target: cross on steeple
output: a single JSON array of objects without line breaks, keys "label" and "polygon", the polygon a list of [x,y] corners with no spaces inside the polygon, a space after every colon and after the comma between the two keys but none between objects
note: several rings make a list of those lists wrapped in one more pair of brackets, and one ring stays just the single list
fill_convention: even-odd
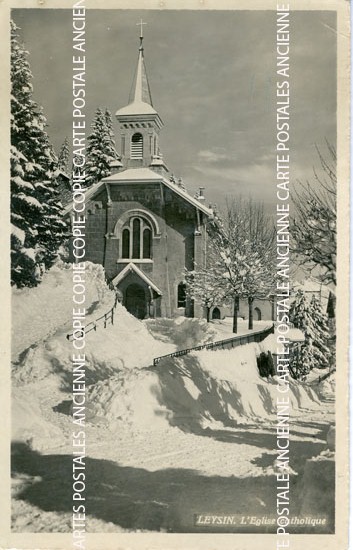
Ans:
[{"label": "cross on steeple", "polygon": [[145,25],[148,23],[144,22],[143,21],[141,17],[140,22],[136,23],[137,26],[140,26],[140,38],[142,41],[143,37],[143,25]]}]

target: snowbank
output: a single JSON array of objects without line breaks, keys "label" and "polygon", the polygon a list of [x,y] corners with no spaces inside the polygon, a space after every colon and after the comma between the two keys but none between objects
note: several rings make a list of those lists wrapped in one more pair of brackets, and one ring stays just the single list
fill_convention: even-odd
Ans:
[{"label": "snowbank", "polygon": [[[60,261],[44,274],[42,283],[34,288],[12,289],[12,355],[15,359],[20,353],[30,346],[54,333],[58,328],[68,323],[70,325],[72,317],[72,272],[71,265]],[[86,307],[89,313],[97,306],[109,308],[108,304],[114,301],[114,294],[106,285],[102,266],[86,261]]]},{"label": "snowbank", "polygon": [[[92,405],[90,409],[92,417],[106,418],[112,427],[115,421],[130,425],[132,429],[158,429],[172,425],[188,431],[197,431],[215,422],[220,422],[225,426],[233,426],[250,423],[275,420],[277,394],[277,379],[264,379],[259,376],[256,364],[256,357],[262,350],[265,343],[244,345],[235,350],[213,351],[204,351],[179,358],[168,358],[151,368],[121,373],[103,382],[99,382],[90,388],[88,398]],[[320,403],[316,394],[309,388],[299,382],[291,381],[289,393],[292,411],[320,409]]]},{"label": "snowbank", "polygon": [[335,396],[335,387],[336,383],[335,374],[334,372],[333,374],[324,380],[320,382],[317,386],[317,390],[319,394],[323,399],[328,400],[333,400]]},{"label": "snowbank", "polygon": [[[34,393],[34,388],[21,388],[20,392],[17,388],[13,388],[11,403],[12,411],[12,441],[22,441],[28,443],[30,447],[39,450],[61,446],[65,442],[65,438],[61,429],[57,426],[43,417],[43,413],[37,400]],[[48,386],[44,389],[48,392]]]},{"label": "snowbank", "polygon": [[209,324],[214,331],[216,336],[214,340],[222,340],[228,338],[232,338],[235,336],[243,335],[263,330],[272,326],[272,321],[265,320],[253,322],[253,330],[248,330],[248,320],[245,320],[238,317],[237,330],[236,334],[233,333],[233,317],[227,317],[222,320],[212,320]]},{"label": "snowbank", "polygon": [[[114,317],[114,325],[109,325],[104,330],[103,323],[99,325],[96,331],[89,332],[86,336],[85,345],[86,367],[86,383],[91,384],[105,379],[121,370],[146,367],[152,363],[154,357],[170,353],[175,350],[175,346],[155,340],[144,324],[127,312],[123,305],[117,304]],[[62,388],[70,392],[71,385],[72,359],[73,345],[66,338],[66,331],[59,328],[53,335],[27,349],[21,356],[14,366],[13,373],[14,381],[21,384],[38,381],[50,375],[56,375],[60,380]],[[91,317],[97,317],[97,313]]]},{"label": "snowbank", "polygon": [[[184,430],[198,430],[215,422],[220,422],[225,426],[274,420],[278,394],[276,377],[267,380],[259,376],[256,358],[262,351],[272,350],[276,343],[272,334],[261,344],[253,343],[229,350],[195,352],[180,358],[167,358],[152,368],[153,357],[169,354],[177,348],[186,347],[190,339],[196,339],[193,345],[212,339],[215,328],[199,319],[156,320],[143,323],[128,313],[124,307],[117,303],[113,325],[101,326],[86,335],[86,383],[88,387],[88,417],[94,422],[99,418],[111,423],[123,421],[134,429],[158,429],[162,426],[177,426]],[[13,368],[14,386],[36,383],[49,377],[69,396],[72,382],[72,343],[65,338],[70,331],[72,304],[72,274],[69,264],[59,264],[47,273],[43,282],[38,288],[15,292],[13,304],[16,316],[14,320],[15,336],[22,334],[22,341],[17,338],[14,342],[15,351],[23,350]],[[85,322],[95,319],[112,306],[114,295],[107,287],[101,265],[87,264],[87,306],[91,312]],[[292,410],[319,408],[319,401],[312,388],[291,380],[289,392]],[[17,417],[21,418],[29,415],[39,419],[39,412],[22,410],[19,405]]]},{"label": "snowbank", "polygon": [[180,316],[172,319],[164,318],[150,319],[143,321],[155,338],[162,341],[173,343],[177,349],[186,349],[217,340],[217,332],[212,323],[207,323],[206,319],[190,318]]}]

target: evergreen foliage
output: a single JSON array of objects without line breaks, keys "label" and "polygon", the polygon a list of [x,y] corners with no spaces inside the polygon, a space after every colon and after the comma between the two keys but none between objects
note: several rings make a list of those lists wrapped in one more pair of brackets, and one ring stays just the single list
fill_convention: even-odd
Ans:
[{"label": "evergreen foliage", "polygon": [[106,108],[104,113],[99,107],[96,111],[95,116],[91,125],[92,131],[88,138],[86,164],[85,168],[86,174],[86,186],[90,186],[111,174],[110,163],[114,160],[120,159],[115,147],[111,113]]},{"label": "evergreen foliage", "polygon": [[331,352],[328,346],[329,333],[326,316],[323,312],[320,302],[315,296],[309,301],[302,290],[298,290],[291,305],[289,316],[291,321],[295,327],[301,330],[305,336],[305,343],[301,346],[299,354],[291,360],[291,370],[293,377],[299,379],[304,377],[314,368],[326,368],[330,365]]},{"label": "evergreen foliage", "polygon": [[45,129],[46,121],[41,109],[33,99],[32,76],[28,60],[28,53],[20,42],[18,36],[18,27],[11,21],[11,193],[11,282],[19,287],[26,286],[34,286],[39,283],[41,271],[51,266],[56,256],[56,251],[66,234],[66,226],[61,217],[61,205],[58,199],[57,185],[53,174],[57,166],[57,160]]},{"label": "evergreen foliage", "polygon": [[62,170],[65,174],[69,174],[69,162],[70,154],[69,141],[67,137],[65,137],[65,139],[60,150],[58,158],[58,168]]},{"label": "evergreen foliage", "polygon": [[311,301],[311,310],[315,329],[314,352],[314,357],[317,363],[321,368],[328,367],[330,364],[331,351],[328,344],[330,333],[328,323],[328,316],[323,312],[321,304],[318,298],[314,294]]}]

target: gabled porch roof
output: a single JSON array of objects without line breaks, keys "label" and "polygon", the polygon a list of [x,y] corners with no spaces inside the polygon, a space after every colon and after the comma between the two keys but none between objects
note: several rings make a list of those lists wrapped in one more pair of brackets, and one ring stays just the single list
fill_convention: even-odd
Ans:
[{"label": "gabled porch roof", "polygon": [[161,296],[162,294],[161,290],[157,287],[149,277],[144,273],[131,261],[112,281],[113,285],[118,285],[129,273],[133,272],[140,278],[159,295]]}]

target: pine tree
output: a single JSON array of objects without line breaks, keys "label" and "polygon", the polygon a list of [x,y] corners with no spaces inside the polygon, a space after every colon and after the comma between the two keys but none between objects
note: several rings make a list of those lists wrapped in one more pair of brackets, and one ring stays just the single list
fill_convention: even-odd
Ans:
[{"label": "pine tree", "polygon": [[299,355],[293,359],[291,367],[295,378],[301,378],[307,374],[314,368],[326,368],[330,365],[331,355],[331,351],[328,345],[330,335],[327,322],[327,317],[322,310],[321,303],[314,294],[310,302],[302,290],[298,290],[290,309],[290,320],[296,328],[300,329],[305,334],[305,341],[301,348]]},{"label": "pine tree", "polygon": [[62,170],[65,174],[68,174],[69,170],[69,162],[70,154],[69,141],[67,137],[65,137],[65,139],[60,150],[58,158],[58,168]]},{"label": "pine tree", "polygon": [[290,366],[293,377],[297,379],[305,377],[316,365],[314,356],[313,343],[315,334],[314,323],[310,304],[307,299],[303,291],[299,289],[296,293],[294,300],[291,305],[289,314],[290,320],[296,328],[300,329],[305,334],[305,341],[302,345],[299,353],[291,358],[291,364]]},{"label": "pine tree", "polygon": [[330,335],[327,315],[323,312],[320,300],[314,295],[313,296],[311,302],[311,308],[315,331],[315,338],[313,343],[314,347],[314,356],[318,366],[322,368],[329,367],[331,355],[331,351],[328,344]]},{"label": "pine tree", "polygon": [[32,76],[27,58],[28,53],[18,39],[18,27],[11,21],[11,221],[12,225],[11,246],[11,282],[19,287],[38,285],[38,266],[50,267],[55,255],[55,251],[63,237],[65,224],[61,220],[60,203],[57,202],[56,183],[53,179],[53,173],[57,166],[57,160],[45,129],[46,121],[41,109],[33,99]]},{"label": "pine tree", "polygon": [[113,160],[119,159],[120,161],[120,157],[117,152],[116,149],[114,134],[113,127],[113,122],[111,112],[107,109],[109,108],[105,108],[104,116],[107,132],[106,144],[108,155],[110,155]]},{"label": "pine tree", "polygon": [[111,115],[107,108],[104,113],[99,107],[96,111],[95,116],[91,125],[92,131],[88,138],[86,165],[86,186],[90,186],[111,174],[110,163],[119,158],[115,148]]}]

